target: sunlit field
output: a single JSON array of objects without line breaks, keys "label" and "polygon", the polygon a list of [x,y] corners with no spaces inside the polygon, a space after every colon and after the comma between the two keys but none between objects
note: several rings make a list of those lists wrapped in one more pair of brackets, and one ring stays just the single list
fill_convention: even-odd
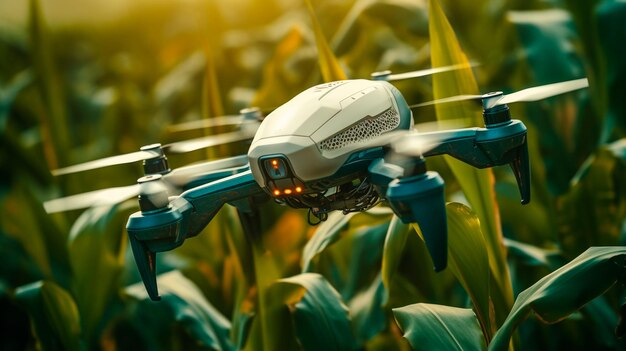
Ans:
[{"label": "sunlit field", "polygon": [[[185,0],[133,1],[7,0],[0,2],[0,318],[0,350],[624,350],[626,236],[626,1],[600,1],[308,0]],[[521,205],[517,178],[507,165],[478,169],[449,156],[427,157],[427,166],[445,181],[445,213],[447,217],[447,269],[435,273],[425,223],[403,223],[385,200],[364,212],[333,211],[316,226],[309,209],[294,209],[264,195],[252,222],[231,204],[224,205],[202,232],[175,249],[157,253],[156,270],[161,301],[151,301],[140,276],[126,229],[128,216],[140,210],[134,185],[144,174],[141,160],[64,174],[54,170],[102,158],[138,151],[142,146],[156,143],[188,146],[183,141],[227,134],[232,141],[167,155],[171,169],[247,154],[257,123],[220,123],[226,120],[241,120],[240,110],[257,106],[263,117],[311,86],[344,79],[369,79],[372,72],[387,70],[397,73],[453,66],[454,70],[391,82],[411,107],[415,127],[422,132],[484,126],[481,106],[465,100],[442,104],[419,104],[453,96],[501,91],[510,96],[521,89],[588,78],[588,88],[509,103],[512,116],[525,124],[531,172],[530,204]],[[111,187],[118,189],[64,202],[59,208],[51,200]],[[172,197],[198,185],[198,181],[169,191]]]}]

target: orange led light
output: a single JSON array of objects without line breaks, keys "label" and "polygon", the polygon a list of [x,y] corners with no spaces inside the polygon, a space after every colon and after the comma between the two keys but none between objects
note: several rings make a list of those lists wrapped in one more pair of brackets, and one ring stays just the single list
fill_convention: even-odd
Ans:
[{"label": "orange led light", "polygon": [[280,195],[280,191],[278,190],[274,190],[274,192],[273,192],[275,196],[276,196]]},{"label": "orange led light", "polygon": [[287,196],[288,195],[292,193],[292,190],[290,189],[285,189],[284,192]]},{"label": "orange led light", "polygon": [[271,163],[273,167],[274,168],[278,168],[278,161],[276,160],[272,160]]},{"label": "orange led light", "polygon": [[302,192],[302,188],[300,187],[296,187],[295,190],[297,193],[301,193]]}]

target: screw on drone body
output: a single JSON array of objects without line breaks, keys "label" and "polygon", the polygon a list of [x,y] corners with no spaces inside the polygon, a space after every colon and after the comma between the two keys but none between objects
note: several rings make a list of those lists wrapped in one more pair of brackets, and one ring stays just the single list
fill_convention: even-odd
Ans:
[{"label": "screw on drone body", "polygon": [[158,156],[144,160],[143,163],[144,173],[145,175],[160,174],[166,174],[171,172],[168,163],[167,158],[164,154],[160,143],[155,143],[157,144],[152,144],[141,147],[140,151],[154,151],[158,152]]},{"label": "screw on drone body", "polygon": [[138,199],[140,208],[143,214],[148,214],[158,212],[168,208],[169,205],[168,192],[167,188],[162,180],[162,175],[158,174],[154,174],[139,178],[137,181],[140,187]]}]

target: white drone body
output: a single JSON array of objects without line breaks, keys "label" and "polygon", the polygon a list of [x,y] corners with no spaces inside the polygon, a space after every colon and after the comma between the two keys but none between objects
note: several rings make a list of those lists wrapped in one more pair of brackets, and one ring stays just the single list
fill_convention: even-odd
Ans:
[{"label": "white drone body", "polygon": [[409,129],[413,127],[412,114],[402,96],[395,87],[384,81],[358,80],[344,80],[315,86],[302,92],[267,116],[263,121],[256,134],[248,153],[250,168],[257,183],[269,193],[276,196],[299,192],[308,193],[310,187],[304,186],[324,179],[330,179],[337,174],[350,158],[360,151],[378,146],[365,143],[383,134],[400,129]]}]

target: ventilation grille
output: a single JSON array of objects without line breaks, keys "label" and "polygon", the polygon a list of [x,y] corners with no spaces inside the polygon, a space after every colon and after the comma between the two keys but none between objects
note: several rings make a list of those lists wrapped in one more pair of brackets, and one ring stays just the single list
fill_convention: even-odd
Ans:
[{"label": "ventilation grille", "polygon": [[321,149],[328,151],[339,149],[351,144],[368,140],[381,135],[386,132],[396,129],[400,123],[400,119],[398,114],[394,109],[390,108],[378,115],[364,120],[333,136],[323,141],[319,144]]}]

